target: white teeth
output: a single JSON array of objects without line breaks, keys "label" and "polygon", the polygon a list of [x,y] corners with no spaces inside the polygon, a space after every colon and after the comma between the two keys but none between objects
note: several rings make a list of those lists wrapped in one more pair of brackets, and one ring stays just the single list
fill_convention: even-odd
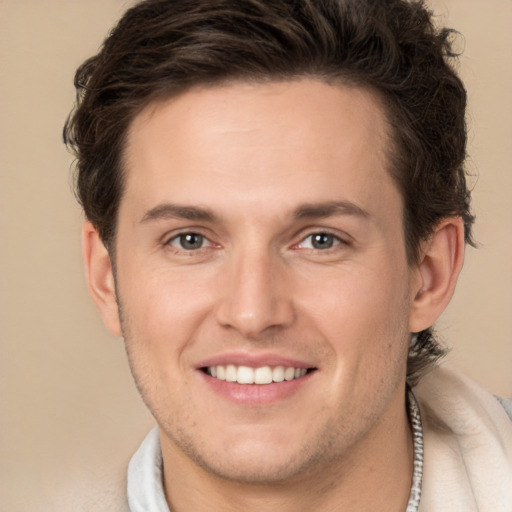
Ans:
[{"label": "white teeth", "polygon": [[307,368],[298,368],[279,366],[274,367],[266,366],[256,368],[252,368],[247,366],[237,366],[230,364],[225,366],[223,365],[212,366],[207,368],[207,374],[220,380],[224,380],[228,382],[236,382],[240,384],[255,384],[260,385],[269,384],[273,382],[280,383],[278,382],[289,381],[305,376],[307,372]]},{"label": "white teeth", "polygon": [[235,366],[233,365],[227,365],[226,368],[225,376],[225,380],[229,382],[236,382],[237,380],[237,370]]},{"label": "white teeth", "polygon": [[295,375],[295,369],[292,367],[287,367],[284,373],[285,379],[286,381],[290,381],[294,379]]},{"label": "white teeth", "polygon": [[272,382],[272,369],[268,366],[263,366],[265,367],[256,368],[254,372],[254,383],[257,384],[268,384]]},{"label": "white teeth", "polygon": [[284,381],[284,367],[280,366],[276,367],[272,370],[272,381],[275,382],[280,382]]},{"label": "white teeth", "polygon": [[237,382],[241,384],[253,384],[254,382],[254,371],[252,368],[244,366],[240,366],[239,368],[238,366],[237,377]]}]

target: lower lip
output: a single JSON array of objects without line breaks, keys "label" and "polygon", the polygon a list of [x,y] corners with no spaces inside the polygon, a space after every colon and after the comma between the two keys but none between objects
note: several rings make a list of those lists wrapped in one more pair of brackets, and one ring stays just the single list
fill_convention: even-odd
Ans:
[{"label": "lower lip", "polygon": [[199,373],[207,385],[217,394],[224,398],[240,405],[253,406],[257,406],[270,405],[285,399],[293,395],[302,387],[309,382],[315,372],[311,372],[300,378],[290,381],[286,381],[261,385],[251,384],[239,384],[235,382],[228,382],[212,377],[200,370]]}]

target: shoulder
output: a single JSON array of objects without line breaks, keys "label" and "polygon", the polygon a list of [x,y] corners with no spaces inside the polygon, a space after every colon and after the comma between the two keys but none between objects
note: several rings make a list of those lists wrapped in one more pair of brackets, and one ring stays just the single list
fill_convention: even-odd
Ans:
[{"label": "shoulder", "polygon": [[426,415],[445,423],[456,432],[464,433],[467,428],[482,428],[487,424],[496,424],[504,427],[504,435],[508,435],[510,428],[510,420],[512,416],[512,399],[497,397],[459,370],[449,365],[441,365],[426,375],[413,390]]},{"label": "shoulder", "polygon": [[479,511],[510,512],[512,507],[512,440],[511,401],[496,397],[464,374],[448,366],[440,366],[424,377],[414,389],[420,408],[424,432],[424,455],[425,465],[422,504],[421,510],[441,512],[448,511],[461,511],[468,512]]},{"label": "shoulder", "polygon": [[507,414],[511,420],[512,421],[512,399],[508,399],[498,396],[497,395],[497,399],[501,404]]},{"label": "shoulder", "polygon": [[129,508],[130,512],[169,512],[165,497],[162,480],[162,458],[158,428],[156,427],[149,432],[137,451],[133,456],[129,464],[127,479],[127,489]]}]

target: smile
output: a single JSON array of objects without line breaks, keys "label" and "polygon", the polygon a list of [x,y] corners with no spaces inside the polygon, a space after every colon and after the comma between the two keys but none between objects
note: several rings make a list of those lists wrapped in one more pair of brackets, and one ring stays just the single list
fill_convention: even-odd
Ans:
[{"label": "smile", "polygon": [[205,373],[219,380],[241,384],[251,384],[262,385],[287,381],[291,381],[305,376],[308,372],[308,368],[299,368],[279,366],[272,367],[268,366],[264,366],[256,368],[245,366],[236,366],[232,364],[224,365],[210,366],[204,369]]}]

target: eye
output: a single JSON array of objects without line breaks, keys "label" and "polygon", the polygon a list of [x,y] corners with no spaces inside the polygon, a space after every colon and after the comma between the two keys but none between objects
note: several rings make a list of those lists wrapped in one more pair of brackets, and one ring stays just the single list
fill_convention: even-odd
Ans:
[{"label": "eye", "polygon": [[182,233],[176,236],[169,240],[168,244],[178,249],[188,251],[192,251],[204,248],[209,242],[207,238],[200,234],[191,232],[189,233]]},{"label": "eye", "polygon": [[325,232],[318,233],[314,233],[304,238],[300,244],[301,248],[320,250],[326,250],[340,244],[341,240],[337,237],[329,233]]}]

